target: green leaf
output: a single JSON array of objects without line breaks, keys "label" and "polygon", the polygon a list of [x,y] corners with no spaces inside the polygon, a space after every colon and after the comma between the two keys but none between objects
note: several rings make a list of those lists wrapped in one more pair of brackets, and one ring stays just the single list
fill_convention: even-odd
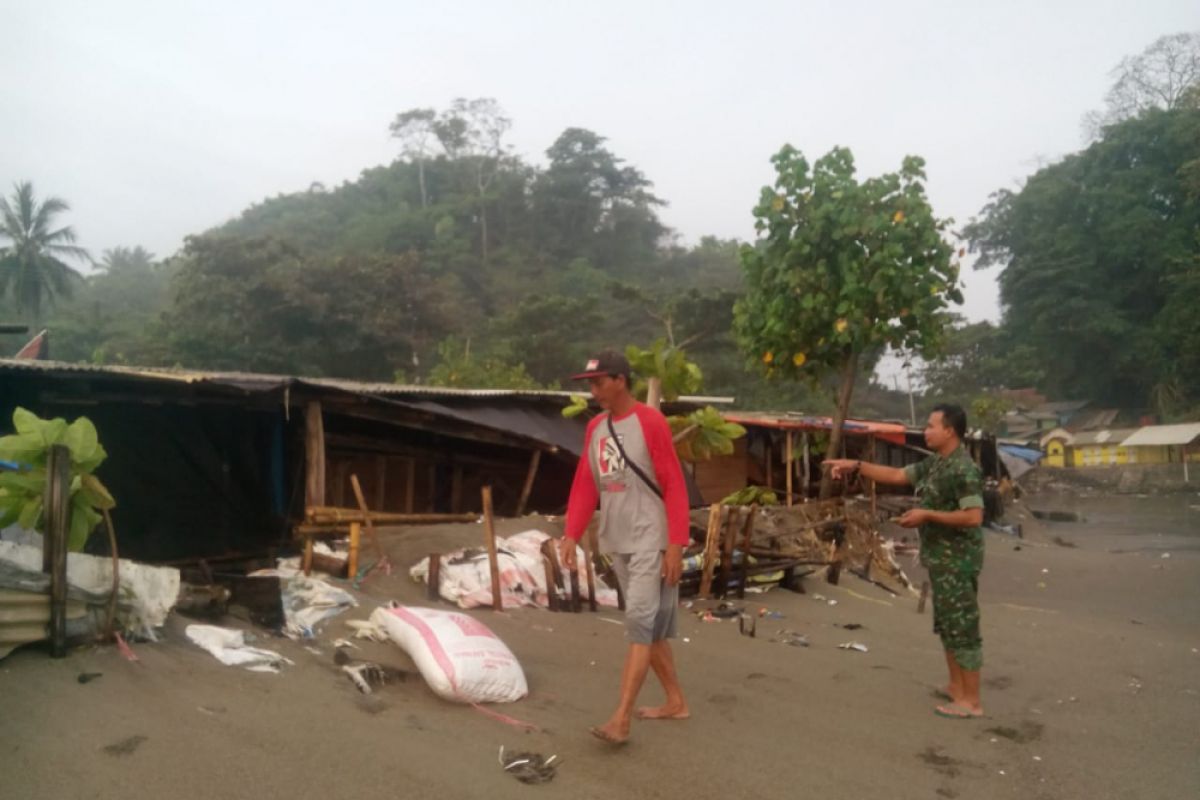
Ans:
[{"label": "green leaf", "polygon": [[46,449],[40,431],[33,431],[0,437],[0,458],[20,464],[45,464]]},{"label": "green leaf", "polygon": [[38,495],[45,491],[46,479],[46,474],[44,469],[37,469],[29,471],[17,472],[8,471],[0,472],[0,488],[13,491],[15,493],[23,493],[31,495]]},{"label": "green leaf", "polygon": [[95,526],[102,520],[101,515],[91,509],[81,495],[76,495],[72,500],[70,507],[71,517],[67,545],[69,551],[77,552],[82,550]]},{"label": "green leaf", "polygon": [[76,464],[89,463],[96,457],[99,446],[97,431],[93,423],[86,417],[80,417],[68,426],[62,441],[70,450],[72,459]]},{"label": "green leaf", "polygon": [[588,401],[586,395],[573,395],[570,404],[562,409],[561,413],[564,418],[573,418],[581,414],[587,410],[588,406]]},{"label": "green leaf", "polygon": [[13,413],[14,430],[19,434],[36,433],[40,434],[41,427],[44,422],[35,414],[22,407],[17,407]]},{"label": "green leaf", "polygon": [[43,503],[42,496],[35,496],[26,500],[25,504],[21,510],[17,521],[19,525],[27,530],[37,530],[40,521]]}]

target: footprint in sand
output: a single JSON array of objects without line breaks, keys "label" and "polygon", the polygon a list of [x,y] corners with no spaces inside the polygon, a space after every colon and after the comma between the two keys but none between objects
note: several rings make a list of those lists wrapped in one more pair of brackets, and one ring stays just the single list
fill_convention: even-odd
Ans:
[{"label": "footprint in sand", "polygon": [[986,732],[1019,744],[1025,744],[1039,740],[1043,734],[1044,724],[1024,719],[1017,728],[1003,726],[999,726],[986,729]]},{"label": "footprint in sand", "polygon": [[111,756],[124,756],[132,754],[143,742],[147,741],[148,737],[141,735],[134,735],[115,743],[105,746],[102,751]]},{"label": "footprint in sand", "polygon": [[1009,688],[1012,686],[1013,682],[1011,678],[1007,676],[997,676],[991,678],[985,679],[984,684],[986,688],[997,690],[1004,690]]}]

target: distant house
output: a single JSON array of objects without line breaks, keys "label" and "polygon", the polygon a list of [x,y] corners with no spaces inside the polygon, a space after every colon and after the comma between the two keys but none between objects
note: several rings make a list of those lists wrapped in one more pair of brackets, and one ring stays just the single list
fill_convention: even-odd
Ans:
[{"label": "distant house", "polygon": [[1045,465],[1053,467],[1086,467],[1137,464],[1184,464],[1200,462],[1200,422],[1171,425],[1154,425],[1137,428],[1108,428],[1100,430],[1074,432],[1063,428],[1056,428],[1045,433],[1038,442],[1046,454]]},{"label": "distant house", "polygon": [[1180,424],[1145,426],[1136,430],[1121,443],[1130,454],[1139,464],[1157,464],[1180,463],[1184,464],[1200,462],[1200,421]]}]

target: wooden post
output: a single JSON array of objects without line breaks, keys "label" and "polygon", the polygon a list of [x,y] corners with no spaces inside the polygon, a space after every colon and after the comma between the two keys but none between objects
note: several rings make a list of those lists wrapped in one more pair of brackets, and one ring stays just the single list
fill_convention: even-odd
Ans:
[{"label": "wooden post", "polygon": [[413,513],[414,507],[415,481],[416,464],[414,458],[410,458],[406,460],[406,478],[404,508],[405,513]]},{"label": "wooden post", "polygon": [[429,563],[427,583],[427,598],[432,601],[437,601],[440,597],[440,576],[441,556],[437,553],[432,553],[429,557]]},{"label": "wooden post", "polygon": [[585,562],[586,574],[588,585],[588,597],[589,611],[594,612],[599,611],[596,596],[596,591],[594,565],[594,551],[592,547],[590,538],[585,538],[583,541],[588,543],[583,546],[585,553]]},{"label": "wooden post", "polygon": [[67,544],[71,522],[70,493],[71,477],[70,473],[71,461],[70,450],[64,445],[53,445],[50,451],[46,470],[47,480],[43,501],[45,520],[45,535],[43,541],[44,567],[49,560],[50,588],[50,625],[51,653],[54,658],[63,658],[66,654],[67,556]]},{"label": "wooden post", "polygon": [[703,554],[703,564],[699,595],[702,600],[711,597],[711,587],[718,543],[718,537],[717,533],[720,529],[722,507],[720,503],[715,503],[710,506],[710,512]]},{"label": "wooden post", "polygon": [[786,440],[785,448],[786,484],[786,490],[787,500],[786,505],[790,508],[793,504],[793,432],[789,430],[785,432]]},{"label": "wooden post", "polygon": [[305,418],[306,490],[306,507],[321,506],[326,505],[326,464],[325,441],[321,403],[312,401],[306,404]]},{"label": "wooden post", "polygon": [[361,534],[361,523],[355,522],[350,523],[349,546],[349,551],[347,565],[348,579],[352,581],[356,579],[358,572],[359,551]]},{"label": "wooden post", "polygon": [[[611,584],[616,587],[618,602],[618,610],[625,611],[625,603],[623,590],[611,567],[606,567],[605,574],[606,579],[610,579]],[[589,548],[594,557],[599,554],[598,535],[594,524],[588,527],[586,535],[588,538]]]},{"label": "wooden post", "polygon": [[803,463],[803,493],[806,501],[809,495],[811,481],[810,460],[810,447],[809,434],[806,430],[802,435]]},{"label": "wooden post", "polygon": [[542,452],[541,450],[535,450],[532,455],[524,484],[517,505],[515,515],[519,517],[524,515],[526,507],[532,488],[539,465]]},{"label": "wooden post", "polygon": [[930,584],[927,580],[922,583],[917,609],[917,613],[924,614],[927,599],[930,591]]},{"label": "wooden post", "polygon": [[575,569],[571,570],[569,576],[571,596],[571,608],[572,612],[577,613],[581,612],[582,608],[578,564]]},{"label": "wooden post", "polygon": [[718,596],[723,597],[727,596],[728,592],[729,581],[732,574],[732,564],[740,507],[730,505],[728,518],[724,529],[722,558],[719,578],[720,582]]},{"label": "wooden post", "polygon": [[563,606],[558,593],[558,587],[561,575],[561,570],[557,555],[557,550],[554,539],[547,539],[541,546],[548,590],[548,603],[551,611],[561,611]]},{"label": "wooden post", "polygon": [[484,524],[492,588],[493,609],[498,612],[503,610],[497,552],[496,548],[492,501],[492,486],[483,486],[481,491],[484,519]]},{"label": "wooden post", "polygon": [[303,571],[306,576],[311,575],[313,564],[314,535],[308,533],[305,537],[303,564]]},{"label": "wooden post", "polygon": [[756,515],[757,505],[750,505],[744,526],[743,545],[743,556],[740,573],[740,581],[737,595],[739,599],[744,599],[748,577],[749,564],[753,533],[754,521]]}]

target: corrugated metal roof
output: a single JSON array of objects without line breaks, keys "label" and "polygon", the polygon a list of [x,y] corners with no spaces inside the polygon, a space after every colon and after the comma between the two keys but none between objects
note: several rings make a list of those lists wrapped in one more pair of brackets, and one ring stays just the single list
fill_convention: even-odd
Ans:
[{"label": "corrugated metal roof", "polygon": [[[551,390],[503,389],[478,389],[369,382],[340,379],[225,371],[192,370],[172,368],[79,364],[51,361],[0,359],[0,372],[7,371],[104,375],[115,375],[191,384],[204,383],[231,385],[251,391],[267,391],[281,386],[303,384],[321,386],[359,394],[382,396],[481,397],[536,397],[568,399],[579,392]],[[679,399],[686,403],[731,404],[735,398],[716,396],[686,396]]]},{"label": "corrugated metal roof", "polygon": [[[730,412],[722,415],[728,421],[744,425],[790,430],[832,430],[833,420],[829,417],[806,416],[787,413],[755,412]],[[843,432],[854,435],[875,435],[898,444],[904,444],[907,428],[904,424],[851,419],[846,419],[843,424]]]},{"label": "corrugated metal roof", "polygon": [[1122,442],[1122,446],[1178,446],[1190,444],[1200,437],[1200,422],[1193,422],[1181,424],[1146,426],[1139,429]]},{"label": "corrugated metal roof", "polygon": [[1110,445],[1120,444],[1138,429],[1130,428],[1127,429],[1108,429],[1075,433],[1071,443],[1075,446]]}]

